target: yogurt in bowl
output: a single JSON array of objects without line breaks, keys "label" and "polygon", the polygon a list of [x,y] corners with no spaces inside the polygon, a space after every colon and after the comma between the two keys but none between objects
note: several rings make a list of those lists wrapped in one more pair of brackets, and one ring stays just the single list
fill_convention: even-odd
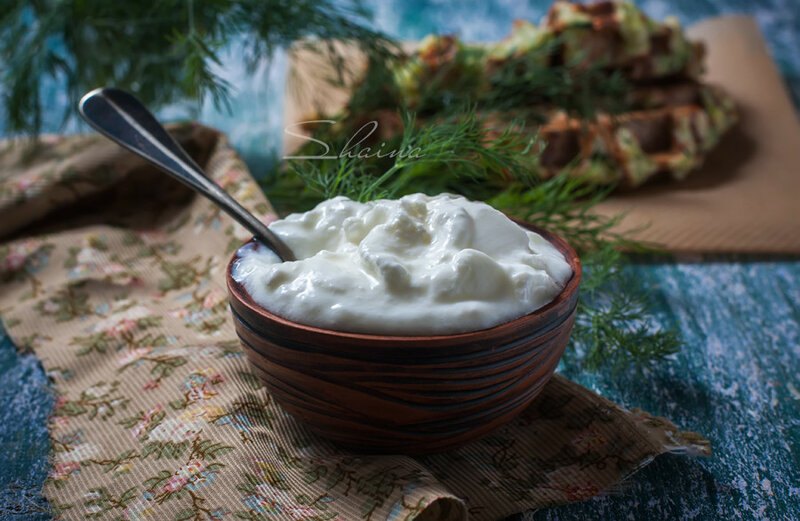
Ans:
[{"label": "yogurt in bowl", "polygon": [[263,380],[273,398],[287,411],[318,435],[357,452],[423,454],[454,448],[487,433],[510,420],[529,406],[555,371],[574,324],[581,267],[576,254],[565,241],[531,224],[513,221],[486,205],[450,195],[436,196],[412,195],[398,200],[357,204],[342,198],[333,199],[304,214],[290,216],[269,226],[291,247],[299,260],[281,263],[264,246],[252,241],[239,249],[228,265],[227,280],[235,328],[255,373]]},{"label": "yogurt in bowl", "polygon": [[239,249],[231,271],[232,278],[243,286],[256,303],[273,313],[299,323],[332,330],[383,335],[442,335],[485,329],[519,318],[547,304],[563,289],[573,270],[561,252],[541,235],[524,229],[491,206],[449,194],[434,196],[415,194],[396,199],[358,203],[341,196],[324,202],[309,212],[291,215],[270,225],[270,229],[294,251],[298,261],[281,262],[271,250],[252,241]]}]

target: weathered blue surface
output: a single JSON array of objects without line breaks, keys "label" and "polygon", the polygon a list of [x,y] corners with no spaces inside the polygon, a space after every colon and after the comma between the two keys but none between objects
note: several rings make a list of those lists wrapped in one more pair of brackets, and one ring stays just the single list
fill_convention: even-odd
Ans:
[{"label": "weathered blue surface", "polygon": [[[710,460],[663,456],[604,498],[538,513],[533,519],[559,520],[632,519],[760,519],[783,520],[800,519],[800,324],[800,261],[764,261],[644,264],[631,267],[645,284],[654,288],[652,304],[664,326],[679,326],[687,347],[673,360],[661,364],[641,376],[634,373],[566,374],[575,380],[628,407],[638,406],[708,436],[716,452]],[[32,355],[20,355],[0,332],[0,520],[46,519],[38,491],[47,472],[47,443],[46,416],[52,404],[45,376]],[[377,25],[395,36],[413,40],[430,32],[455,32],[472,41],[502,38],[514,18],[540,19],[550,2],[512,0],[443,2],[434,0],[375,0]],[[222,72],[239,89],[232,116],[204,106],[199,119],[226,131],[255,172],[265,172],[279,149],[282,117],[281,105],[285,60],[280,56],[252,77],[245,77],[243,66],[232,59]],[[755,15],[796,100],[800,100],[800,7],[797,0],[647,0],[639,3],[655,18],[675,13],[685,24],[720,13],[742,12]],[[163,116],[185,115],[187,111],[178,106],[162,111]],[[64,103],[63,98],[52,96],[53,103]]]},{"label": "weathered blue surface", "polygon": [[49,465],[47,459],[49,441],[46,419],[53,403],[52,397],[47,388],[48,381],[36,358],[30,354],[19,354],[0,327],[0,519],[49,519],[45,512],[46,504],[38,492],[47,474]]},{"label": "weathered blue surface", "polygon": [[712,443],[714,454],[710,459],[661,458],[628,481],[620,494],[539,514],[535,519],[748,519],[792,520],[800,517],[800,322],[800,262],[717,262],[696,264],[637,265],[631,268],[646,286],[653,287],[652,304],[661,316],[661,324],[680,328],[687,347],[672,362],[660,364],[640,377],[633,374],[566,375],[627,406],[636,406],[670,419],[680,426],[703,433]]}]

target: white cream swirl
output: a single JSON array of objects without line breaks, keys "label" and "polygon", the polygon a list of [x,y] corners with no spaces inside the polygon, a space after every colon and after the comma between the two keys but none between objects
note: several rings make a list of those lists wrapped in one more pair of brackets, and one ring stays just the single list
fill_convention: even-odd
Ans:
[{"label": "white cream swirl", "polygon": [[414,194],[397,199],[358,203],[342,197],[327,200],[309,212],[291,215],[270,225],[270,229],[289,245],[299,260],[281,263],[268,248],[251,243],[239,249],[232,271],[232,278],[243,285],[255,302],[277,315],[299,323],[340,331],[393,335],[426,335],[451,334],[488,328],[526,315],[550,302],[558,294],[572,275],[571,267],[556,248],[538,234],[524,230],[500,212],[483,203],[448,194],[433,196]]}]

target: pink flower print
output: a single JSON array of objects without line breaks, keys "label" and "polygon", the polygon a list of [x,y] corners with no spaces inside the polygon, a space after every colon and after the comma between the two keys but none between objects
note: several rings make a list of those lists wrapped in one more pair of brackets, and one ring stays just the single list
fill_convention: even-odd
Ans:
[{"label": "pink flower print", "polygon": [[102,265],[100,269],[101,273],[105,275],[114,275],[122,273],[126,271],[125,267],[120,264],[116,263],[108,263]]},{"label": "pink flower print", "polygon": [[20,245],[23,250],[28,254],[36,252],[40,248],[41,244],[38,240],[30,238],[32,239],[27,239]]},{"label": "pink flower print", "polygon": [[222,303],[226,301],[226,296],[224,292],[218,289],[214,289],[209,292],[204,299],[202,305],[203,309],[211,309],[217,306]]},{"label": "pink flower print", "polygon": [[176,475],[181,476],[187,478],[187,479],[201,471],[205,466],[203,462],[195,460],[186,464],[176,471]]},{"label": "pink flower print", "polygon": [[13,191],[23,194],[27,197],[31,197],[35,194],[37,187],[42,179],[40,175],[32,175],[20,179],[11,185]]},{"label": "pink flower print", "polygon": [[84,495],[84,499],[87,500],[93,500],[98,499],[101,497],[99,492],[95,490],[91,490],[93,491],[87,492]]},{"label": "pink flower print", "polygon": [[155,415],[163,410],[162,404],[156,404],[156,405],[144,413],[142,420],[132,429],[132,437],[135,438],[139,436],[151,423]]},{"label": "pink flower print", "polygon": [[242,175],[241,171],[234,169],[229,169],[219,176],[217,177],[216,181],[219,186],[223,188],[227,188],[227,187],[241,179]]},{"label": "pink flower print", "polygon": [[108,333],[113,336],[119,336],[123,334],[136,328],[137,324],[134,320],[128,319],[123,319],[117,323],[108,330]]},{"label": "pink flower print", "polygon": [[83,432],[81,429],[77,429],[71,432],[65,433],[58,437],[58,439],[62,444],[67,445],[72,445],[81,443],[83,439]]},{"label": "pink flower print", "polygon": [[225,377],[213,368],[207,368],[205,369],[196,371],[188,376],[186,381],[182,385],[182,389],[187,393],[187,397],[190,402],[208,399],[218,394],[212,388],[213,385],[221,383],[225,381]]},{"label": "pink flower print", "polygon": [[600,493],[600,488],[594,484],[586,482],[585,483],[568,486],[562,489],[570,500],[574,501],[578,501],[590,498]]},{"label": "pink flower print", "polygon": [[149,380],[141,387],[142,391],[147,391],[155,389],[160,387],[160,381],[156,380]]},{"label": "pink flower print", "polygon": [[600,432],[595,429],[591,429],[580,433],[571,440],[571,444],[581,452],[585,452],[605,446],[608,442],[608,439]]},{"label": "pink flower print", "polygon": [[54,301],[51,299],[47,299],[42,306],[42,310],[46,313],[55,313],[58,309],[58,304]]},{"label": "pink flower print", "polygon": [[51,416],[49,420],[49,426],[51,430],[59,428],[63,428],[69,426],[69,418],[64,416]]},{"label": "pink flower print", "polygon": [[8,254],[5,260],[3,265],[4,271],[14,272],[19,270],[23,268],[26,262],[27,256],[22,254],[18,252],[13,251]]},{"label": "pink flower print", "polygon": [[[137,305],[132,307],[118,311],[94,324],[91,331],[123,331],[135,326],[138,320],[147,317],[153,316],[149,309],[143,306]],[[113,307],[123,306],[122,300]]]},{"label": "pink flower print", "polygon": [[46,264],[47,260],[47,253],[40,251],[42,244],[36,240],[32,239],[28,239],[15,245],[9,252],[3,261],[2,265],[3,271],[8,271],[13,272],[26,268],[30,271],[37,267],[40,268]]},{"label": "pink flower print", "polygon": [[180,308],[180,309],[169,310],[168,313],[171,316],[175,318],[179,318],[181,319],[185,318],[190,314],[189,310],[184,308]]},{"label": "pink flower print", "polygon": [[162,491],[170,492],[174,492],[180,489],[185,485],[189,478],[177,475],[172,476],[162,488]]},{"label": "pink flower print", "polygon": [[154,415],[163,410],[163,406],[160,404],[156,404],[155,406],[148,410],[145,414],[144,418],[150,421]]},{"label": "pink flower print", "polygon": [[50,473],[49,477],[54,480],[59,481],[67,479],[70,475],[78,471],[81,467],[80,463],[71,461],[69,462],[64,462],[56,463]]},{"label": "pink flower print", "polygon": [[202,384],[201,386],[192,388],[188,393],[188,397],[189,401],[196,401],[205,400],[217,395],[217,392],[211,390],[207,384]]},{"label": "pink flower print", "polygon": [[101,512],[102,512],[102,507],[99,505],[93,504],[95,505],[90,505],[85,507],[85,511],[88,517],[94,516]]},{"label": "pink flower print", "polygon": [[276,495],[272,487],[266,484],[260,484],[255,487],[256,493],[245,496],[243,501],[246,505],[260,513],[269,513],[271,514],[283,512],[284,507],[280,500],[286,498],[278,497],[280,494]]},{"label": "pink flower print", "polygon": [[148,421],[146,420],[141,420],[131,431],[131,436],[132,438],[136,438],[146,429],[148,425]]},{"label": "pink flower print", "polygon": [[34,183],[32,178],[26,177],[20,179],[14,183],[14,187],[17,191],[24,192],[31,187]]},{"label": "pink flower print", "polygon": [[23,255],[27,257],[28,256],[37,252],[41,248],[41,243],[35,239],[28,239],[16,245],[15,250],[18,253]]},{"label": "pink flower print", "polygon": [[579,470],[579,466],[574,466],[562,467],[547,474],[547,483],[538,487],[562,492],[569,501],[576,501],[590,498],[600,493],[601,489],[598,485],[587,480],[586,476]]}]

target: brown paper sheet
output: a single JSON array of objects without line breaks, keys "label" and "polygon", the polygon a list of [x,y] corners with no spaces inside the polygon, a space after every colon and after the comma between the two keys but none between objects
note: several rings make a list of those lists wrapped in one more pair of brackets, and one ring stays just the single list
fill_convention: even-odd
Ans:
[{"label": "brown paper sheet", "polygon": [[634,235],[638,238],[657,242],[670,251],[689,252],[800,253],[800,213],[797,206],[800,193],[800,121],[779,73],[771,59],[755,21],[749,17],[732,16],[709,20],[688,28],[689,35],[706,43],[708,52],[706,81],[723,86],[736,101],[740,111],[740,121],[708,156],[704,166],[684,181],[645,186],[635,192],[616,195],[599,205],[599,211],[606,214],[628,213],[622,226],[633,228],[649,226]]},{"label": "brown paper sheet", "polygon": [[[633,236],[641,240],[652,241],[673,252],[723,252],[800,254],[800,129],[800,121],[778,71],[771,58],[755,21],[746,16],[726,16],[708,20],[688,28],[689,37],[704,41],[707,47],[707,73],[704,81],[721,85],[736,100],[742,120],[709,155],[704,166],[681,182],[664,182],[648,185],[631,192],[615,194],[597,207],[597,212],[609,215],[627,213],[620,228],[634,231]],[[285,114],[286,125],[305,120],[313,112],[332,114],[346,102],[347,93],[324,84],[324,65],[319,58],[300,51],[292,56]],[[287,134],[283,145],[286,152],[296,149],[302,141]],[[352,62],[359,63],[354,54]]]}]

